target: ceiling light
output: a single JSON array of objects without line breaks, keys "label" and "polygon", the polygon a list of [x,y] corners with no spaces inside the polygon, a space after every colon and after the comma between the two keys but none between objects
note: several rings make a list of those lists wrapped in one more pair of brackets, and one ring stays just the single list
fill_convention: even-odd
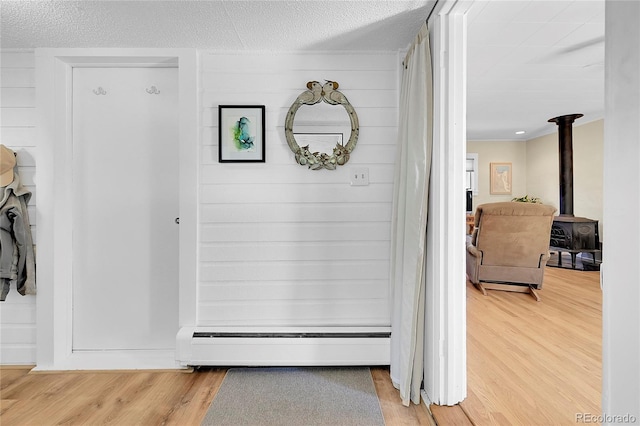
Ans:
[{"label": "ceiling light", "polygon": [[518,131],[516,131],[515,134],[518,135],[522,135],[526,133],[526,131],[522,130]]}]

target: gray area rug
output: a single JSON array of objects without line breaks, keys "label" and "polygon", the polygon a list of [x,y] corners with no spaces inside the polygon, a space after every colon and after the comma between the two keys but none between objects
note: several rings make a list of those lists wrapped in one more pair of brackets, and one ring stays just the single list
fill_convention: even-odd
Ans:
[{"label": "gray area rug", "polygon": [[250,425],[255,426],[270,425],[303,426],[322,425],[341,426],[381,426],[385,424],[369,368],[326,368],[322,367],[298,368],[264,368],[233,368],[228,371],[218,392],[211,404],[203,420],[201,425]]}]

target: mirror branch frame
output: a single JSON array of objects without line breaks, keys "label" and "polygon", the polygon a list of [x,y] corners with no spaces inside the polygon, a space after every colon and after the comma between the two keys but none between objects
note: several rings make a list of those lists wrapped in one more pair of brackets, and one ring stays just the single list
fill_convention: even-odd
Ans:
[{"label": "mirror branch frame", "polygon": [[[289,109],[285,121],[285,135],[287,143],[294,154],[296,162],[301,165],[305,165],[312,170],[319,170],[323,169],[334,170],[340,165],[346,164],[357,143],[359,135],[359,121],[355,110],[346,97],[338,90],[339,84],[333,81],[328,81],[323,85],[316,81],[309,81],[307,85],[307,89],[298,96]],[[351,133],[348,141],[345,145],[338,143],[331,154],[320,152],[309,152],[309,145],[300,147],[296,141],[293,131],[293,125],[296,113],[302,105],[313,105],[321,102],[325,102],[331,105],[342,105],[348,113],[351,125]]]}]

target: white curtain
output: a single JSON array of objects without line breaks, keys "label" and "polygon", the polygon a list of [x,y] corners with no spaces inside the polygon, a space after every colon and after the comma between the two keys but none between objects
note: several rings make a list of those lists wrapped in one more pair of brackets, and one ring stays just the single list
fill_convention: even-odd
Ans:
[{"label": "white curtain", "polygon": [[391,377],[394,384],[399,390],[404,405],[420,402],[420,391],[423,375],[425,258],[429,180],[431,164],[433,108],[432,95],[432,71],[428,29],[425,22],[404,59],[399,111],[399,122],[393,198],[391,249],[392,331],[391,340]]}]

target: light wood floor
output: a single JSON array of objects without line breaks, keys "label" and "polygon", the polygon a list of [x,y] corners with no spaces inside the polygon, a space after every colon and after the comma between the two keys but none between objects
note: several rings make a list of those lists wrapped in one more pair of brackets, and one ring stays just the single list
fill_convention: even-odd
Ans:
[{"label": "light wood floor", "polygon": [[[468,398],[456,407],[430,407],[439,425],[553,425],[576,425],[576,413],[600,414],[601,374],[601,298],[598,273],[547,268],[541,303],[524,294],[490,291],[486,297],[467,282],[468,376]],[[224,377],[225,369],[206,368],[190,374],[177,372],[93,372],[29,373],[29,369],[1,367],[0,372],[0,422],[2,426],[19,425],[90,424],[199,425]],[[424,405],[403,407],[397,391],[393,388],[387,368],[372,368],[372,375],[387,425],[431,425],[432,421]]]},{"label": "light wood floor", "polygon": [[547,267],[543,287],[539,292],[542,301],[536,302],[530,295],[488,290],[488,296],[484,296],[468,281],[467,286],[467,330],[468,396],[458,407],[431,407],[438,424],[511,425],[575,425],[577,413],[601,414],[601,390],[602,304],[598,273]]},{"label": "light wood floor", "polygon": [[[199,425],[222,382],[227,369],[203,368],[193,373],[175,372],[76,372],[50,373],[29,373],[29,369],[1,367],[0,372],[0,422],[1,426],[22,425],[75,425],[98,424],[131,425]],[[387,425],[433,425],[431,417],[423,404],[404,407],[401,403],[398,391],[392,386],[388,368],[372,368],[372,375],[385,420]]]}]

